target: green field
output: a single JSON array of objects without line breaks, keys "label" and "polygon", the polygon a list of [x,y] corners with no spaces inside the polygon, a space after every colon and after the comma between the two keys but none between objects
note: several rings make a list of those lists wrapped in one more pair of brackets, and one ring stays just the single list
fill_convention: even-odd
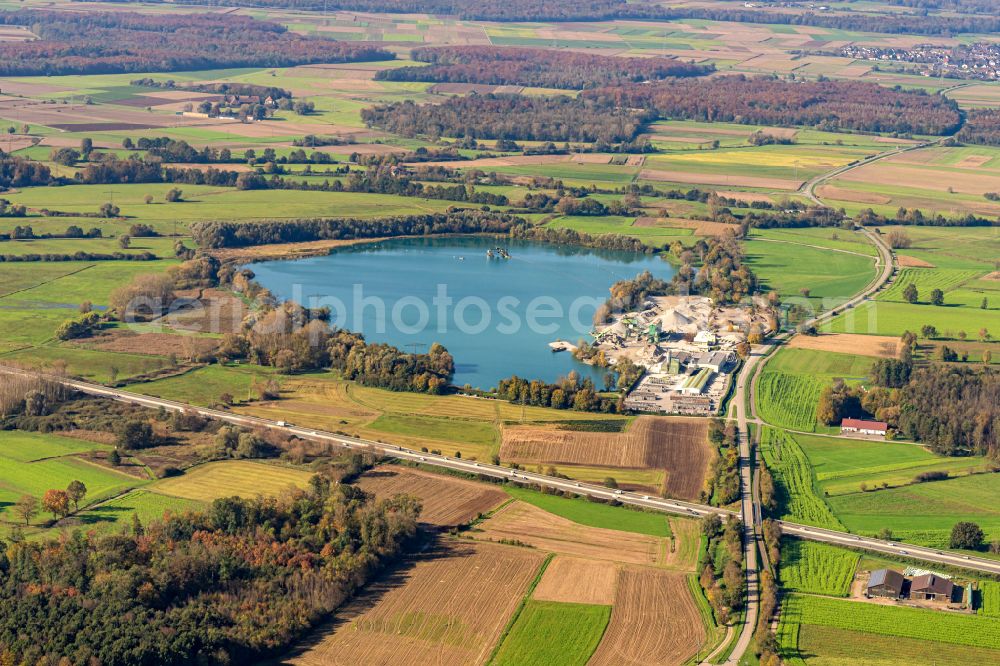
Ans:
[{"label": "green field", "polygon": [[834,496],[857,492],[863,483],[869,488],[875,488],[885,483],[894,486],[910,483],[918,474],[931,471],[946,471],[954,475],[963,474],[972,469],[981,470],[986,462],[985,458],[977,456],[961,457],[947,457],[935,455],[921,446],[908,443],[813,436],[796,434],[795,438],[807,457],[815,473],[818,485],[825,495]]},{"label": "green field", "polygon": [[962,666],[995,663],[1000,659],[1000,650],[942,643],[937,641],[906,638],[894,635],[880,635],[826,626],[806,624],[792,627],[781,624],[782,637],[795,630],[798,649],[783,651],[782,656],[786,663],[795,666],[807,663],[811,666],[901,666],[926,663],[930,658],[935,666]]},{"label": "green field", "polygon": [[373,430],[385,433],[418,436],[445,442],[450,448],[443,452],[451,456],[451,446],[461,451],[463,444],[491,447],[499,443],[496,430],[491,423],[462,421],[444,418],[411,416],[381,415],[367,426]]},{"label": "green field", "polygon": [[828,498],[828,503],[835,514],[852,532],[873,535],[883,528],[890,528],[896,538],[916,544],[946,549],[952,526],[957,522],[965,520],[976,522],[985,530],[987,542],[1000,538],[1000,506],[995,499],[1000,496],[1000,474],[982,474],[865,493],[860,492]]},{"label": "green field", "polygon": [[817,488],[815,477],[807,457],[792,435],[777,429],[765,427],[761,433],[760,451],[766,465],[774,478],[778,505],[775,511],[776,517],[792,521],[826,528],[843,530],[844,526],[827,505]]},{"label": "green field", "polygon": [[863,379],[867,374],[874,360],[870,357],[848,354],[789,348],[780,350],[767,362],[757,382],[756,409],[762,419],[771,424],[795,430],[810,432],[834,432],[831,428],[817,423],[816,407],[822,389],[831,384],[835,377],[847,381]]},{"label": "green field", "polygon": [[782,543],[780,565],[780,581],[783,589],[797,592],[845,597],[850,593],[850,587],[860,558],[859,554],[835,546],[797,539],[784,539]]},{"label": "green field", "polygon": [[[20,519],[13,514],[11,505],[24,495],[31,495],[40,501],[45,492],[50,489],[64,489],[74,480],[81,481],[88,488],[83,506],[143,484],[143,480],[88,462],[68,454],[73,447],[83,451],[96,449],[100,446],[71,440],[64,444],[61,437],[54,435],[39,435],[35,437],[23,437],[24,433],[0,432],[0,515],[5,521],[14,522]],[[63,457],[50,457],[34,460],[36,447],[40,451]],[[47,520],[50,516],[41,513],[33,519],[35,523]],[[11,442],[12,457],[6,457],[7,442]]]},{"label": "green field", "polygon": [[569,666],[586,664],[599,643],[610,618],[611,606],[541,601],[529,599],[490,663],[498,666],[509,665],[542,666],[557,664]]},{"label": "green field", "polygon": [[228,393],[238,400],[258,397],[253,390],[254,382],[263,383],[274,374],[272,369],[249,365],[231,366],[209,365],[172,377],[134,385],[129,389],[149,395],[204,406],[215,404],[223,393]]},{"label": "green field", "polygon": [[664,514],[649,513],[592,502],[582,499],[565,498],[508,485],[504,487],[505,491],[516,499],[529,503],[551,513],[587,526],[644,534],[660,537],[667,537],[671,535],[669,522]]},{"label": "green field", "polygon": [[190,469],[180,476],[164,479],[153,484],[149,489],[164,495],[205,502],[224,497],[236,496],[251,498],[260,495],[277,495],[291,488],[305,488],[313,474],[302,470],[270,464],[237,460],[204,464]]},{"label": "green field", "polygon": [[745,245],[745,259],[757,275],[764,291],[775,291],[787,302],[802,303],[801,289],[805,288],[809,290],[808,302],[817,312],[831,309],[860,292],[875,278],[874,259],[868,256],[811,247],[807,245],[759,240],[752,240]]},{"label": "green field", "polygon": [[182,513],[186,511],[202,509],[205,505],[198,501],[167,496],[145,490],[135,490],[90,509],[79,514],[76,519],[81,525],[110,531],[122,525],[129,525],[132,518],[135,514],[143,525],[162,519],[165,512]]},{"label": "green field", "polygon": [[0,457],[9,461],[28,463],[97,450],[108,450],[111,446],[65,436],[13,430],[0,432]]},{"label": "green field", "polygon": [[981,594],[981,605],[978,610],[979,614],[1000,619],[1000,582],[983,580],[979,582],[979,587]]},{"label": "green field", "polygon": [[907,331],[919,332],[924,325],[934,325],[943,337],[950,338],[957,335],[958,331],[965,331],[973,335],[983,326],[991,331],[1000,331],[1000,309],[981,310],[977,308],[957,307],[944,307],[883,301],[867,301],[822,325],[823,332],[839,332],[898,336]]},{"label": "green field", "polygon": [[888,606],[796,594],[792,594],[787,597],[781,613],[782,624],[810,625],[836,628],[867,634],[907,638],[947,644],[1000,650],[1000,620],[969,615],[906,607]]}]

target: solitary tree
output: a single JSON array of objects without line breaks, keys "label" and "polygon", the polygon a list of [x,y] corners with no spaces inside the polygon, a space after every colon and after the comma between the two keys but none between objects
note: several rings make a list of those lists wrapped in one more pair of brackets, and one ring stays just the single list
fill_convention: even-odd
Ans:
[{"label": "solitary tree", "polygon": [[84,499],[87,493],[87,489],[84,483],[78,480],[74,480],[69,485],[66,490],[69,500],[73,503],[74,511],[79,511],[79,502]]},{"label": "solitary tree", "polygon": [[114,448],[108,457],[108,461],[111,465],[115,466],[119,466],[121,463],[121,456],[117,448]]},{"label": "solitary tree", "polygon": [[931,325],[924,325],[921,329],[921,336],[925,338],[933,338],[937,336],[938,332],[935,326]]},{"label": "solitary tree", "polygon": [[46,511],[50,512],[56,520],[69,514],[69,497],[66,491],[55,489],[50,489],[45,492],[42,500],[42,504]]},{"label": "solitary tree", "polygon": [[944,304],[944,295],[942,289],[935,289],[931,291],[930,299],[931,303],[936,306],[940,306]]},{"label": "solitary tree", "polygon": [[182,201],[182,191],[177,188],[172,188],[166,193],[165,200],[168,202],[178,202]]},{"label": "solitary tree", "polygon": [[980,526],[975,523],[967,521],[962,521],[955,524],[952,529],[950,537],[950,548],[957,549],[966,549],[973,550],[978,549],[982,546],[984,538],[984,533]]},{"label": "solitary tree", "polygon": [[123,233],[118,239],[118,243],[119,247],[123,249],[127,249],[130,247],[131,239],[129,235]]},{"label": "solitary tree", "polygon": [[918,302],[918,292],[917,288],[914,283],[909,283],[905,288],[903,292],[903,296],[906,301],[912,304]]},{"label": "solitary tree", "polygon": [[129,450],[147,448],[153,444],[155,437],[151,426],[148,422],[136,419],[124,422],[118,434],[118,445],[122,448]]},{"label": "solitary tree", "polygon": [[15,513],[21,517],[24,521],[25,525],[29,524],[31,519],[38,513],[38,502],[35,497],[26,494],[20,497],[15,506]]}]

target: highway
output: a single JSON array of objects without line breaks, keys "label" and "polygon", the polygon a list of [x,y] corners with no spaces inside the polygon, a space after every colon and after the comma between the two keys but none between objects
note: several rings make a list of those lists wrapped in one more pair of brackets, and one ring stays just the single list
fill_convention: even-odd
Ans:
[{"label": "highway", "polygon": [[[62,378],[0,365],[0,372],[42,378],[59,383],[85,394],[113,399],[154,409],[162,407],[169,411],[187,411],[247,428],[263,428],[311,440],[331,442],[345,448],[427,465],[506,480],[539,485],[652,510],[693,518],[714,514],[724,517],[741,514],[716,507],[610,489],[600,486],[490,464],[409,450],[393,445],[231,412],[201,407],[77,380]],[[908,556],[913,559],[936,563],[951,564],[973,570],[1000,574],[1000,561],[940,551],[786,522],[781,522],[784,533],[809,540],[847,545],[862,549]],[[744,371],[739,377],[749,377]]]}]

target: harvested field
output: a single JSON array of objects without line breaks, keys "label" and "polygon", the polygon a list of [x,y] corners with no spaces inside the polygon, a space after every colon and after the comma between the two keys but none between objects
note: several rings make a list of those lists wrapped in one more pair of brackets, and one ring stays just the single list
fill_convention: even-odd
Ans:
[{"label": "harvested field", "polygon": [[995,191],[997,187],[998,172],[980,169],[975,171],[957,172],[945,168],[939,169],[908,165],[891,157],[884,160],[859,167],[850,173],[851,180],[860,183],[894,186],[904,182],[908,188],[915,188],[929,190],[936,192],[947,192],[950,187],[954,193],[980,195],[985,193]]},{"label": "harvested field", "polygon": [[421,166],[441,166],[468,169],[476,168],[481,169],[493,167],[516,166],[534,166],[570,162],[572,155],[521,155],[517,156],[485,158],[457,162],[453,161],[433,162],[422,162],[417,164]]},{"label": "harvested field", "polygon": [[30,124],[41,125],[71,131],[89,131],[127,129],[140,129],[196,125],[197,119],[162,113],[154,113],[138,109],[100,104],[49,104],[23,98],[0,98],[0,117],[16,117],[20,119],[29,119]]},{"label": "harvested field", "polygon": [[986,275],[981,278],[983,280],[996,281],[1000,281],[1000,271],[994,271]]},{"label": "harvested field", "polygon": [[665,218],[639,217],[632,226],[653,228],[657,227],[670,228],[683,228],[692,229],[697,236],[719,236],[728,231],[739,229],[736,225],[719,222],[692,220],[681,218]]},{"label": "harvested field", "polygon": [[113,329],[108,331],[103,331],[91,337],[75,340],[75,345],[102,351],[167,356],[173,353],[189,357],[210,352],[216,349],[219,341],[211,338],[202,338],[191,335],[182,335],[166,333],[138,333],[125,329]]},{"label": "harvested field", "polygon": [[306,666],[325,666],[367,664],[479,664],[484,663],[545,557],[539,552],[517,547],[464,543],[452,544],[412,560],[412,566],[400,569],[367,587],[364,594],[336,615],[332,628],[322,637],[284,662]]},{"label": "harvested field", "polygon": [[719,196],[739,201],[745,203],[761,202],[774,203],[774,199],[768,195],[749,192],[733,191],[726,191],[722,190],[716,192]]},{"label": "harvested field", "polygon": [[592,604],[611,605],[614,600],[616,583],[618,576],[618,565],[611,562],[563,556],[557,556],[547,568],[541,580],[531,596],[536,600]]},{"label": "harvested field", "polygon": [[490,541],[513,540],[530,545],[542,551],[552,552],[590,559],[620,562],[630,564],[657,565],[673,565],[673,558],[666,539],[634,533],[585,526],[547,512],[525,502],[517,501],[505,506],[480,525],[481,531],[468,532],[477,539]]},{"label": "harvested field", "polygon": [[29,97],[34,96],[41,96],[72,90],[63,86],[29,82],[17,79],[0,79],[0,90],[5,95],[13,95]]},{"label": "harvested field", "polygon": [[959,168],[976,168],[980,167],[993,159],[991,156],[978,156],[975,155],[966,157],[953,165]]},{"label": "harvested field", "polygon": [[[905,255],[897,254],[897,262],[900,267],[929,268],[935,268],[934,264],[915,257]],[[988,276],[983,279],[989,279]]]},{"label": "harvested field", "polygon": [[576,153],[571,156],[571,160],[573,163],[584,164],[608,164],[611,160],[611,155],[599,153]]},{"label": "harvested field", "polygon": [[386,498],[401,494],[411,495],[419,500],[423,508],[420,518],[422,522],[437,526],[449,527],[462,525],[506,501],[508,497],[501,489],[486,484],[402,467],[388,465],[367,472],[358,480],[357,485],[367,492],[373,493],[380,498]]},{"label": "harvested field", "polygon": [[392,146],[383,144],[363,143],[359,144],[355,143],[348,144],[323,146],[314,149],[321,152],[341,154],[351,154],[355,153],[363,155],[405,154],[407,149],[396,146]]},{"label": "harvested field", "polygon": [[822,197],[842,201],[878,205],[886,205],[892,202],[892,198],[883,194],[872,192],[868,192],[830,185],[823,185],[818,188],[817,194]]},{"label": "harvested field", "polygon": [[841,333],[822,333],[815,336],[797,335],[787,344],[789,348],[805,349],[871,356],[886,358],[897,358],[900,339],[896,337]]},{"label": "harvested field", "polygon": [[6,136],[0,138],[0,146],[5,152],[10,153],[29,147],[35,144],[35,138],[27,135],[6,134]]},{"label": "harvested field", "polygon": [[754,187],[787,190],[797,190],[804,181],[775,178],[740,175],[701,173],[696,172],[647,169],[643,169],[640,173],[640,178],[654,181],[712,185]]},{"label": "harvested field", "polygon": [[506,92],[520,92],[523,88],[519,87],[505,86],[500,86],[489,84],[455,83],[437,83],[429,88],[429,92],[437,94],[467,94],[471,93],[482,94],[488,94],[500,92],[501,87]]},{"label": "harvested field", "polygon": [[571,464],[606,467],[648,469],[664,469],[667,473],[664,491],[670,496],[686,499],[696,499],[702,489],[711,454],[706,439],[707,422],[702,419],[642,416],[637,418],[624,433],[603,433],[579,431],[566,431],[534,427],[520,427],[504,428],[500,454],[502,459],[525,463],[548,464]]},{"label": "harvested field", "polygon": [[622,570],[618,582],[611,619],[602,641],[589,663],[595,666],[643,666],[683,664],[697,652],[706,639],[706,633],[699,611],[692,596],[685,574],[666,572],[653,569],[630,567]]}]

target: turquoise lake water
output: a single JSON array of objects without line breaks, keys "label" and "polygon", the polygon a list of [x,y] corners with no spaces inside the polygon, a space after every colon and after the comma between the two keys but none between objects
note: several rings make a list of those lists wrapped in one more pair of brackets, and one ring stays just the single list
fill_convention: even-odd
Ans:
[{"label": "turquoise lake water", "polygon": [[[455,384],[490,389],[501,379],[516,375],[530,379],[555,380],[573,370],[603,386],[604,371],[579,363],[567,352],[553,353],[547,343],[560,339],[574,342],[588,336],[595,308],[607,297],[610,284],[647,270],[666,280],[675,272],[667,261],[651,256],[484,237],[399,239],[338,249],[328,255],[304,259],[262,262],[250,265],[259,282],[281,299],[291,299],[311,307],[330,306],[333,325],[362,332],[369,341],[389,343],[407,351],[424,352],[434,341],[445,345],[456,361]],[[510,251],[510,259],[488,259],[486,250],[500,246]]]}]

